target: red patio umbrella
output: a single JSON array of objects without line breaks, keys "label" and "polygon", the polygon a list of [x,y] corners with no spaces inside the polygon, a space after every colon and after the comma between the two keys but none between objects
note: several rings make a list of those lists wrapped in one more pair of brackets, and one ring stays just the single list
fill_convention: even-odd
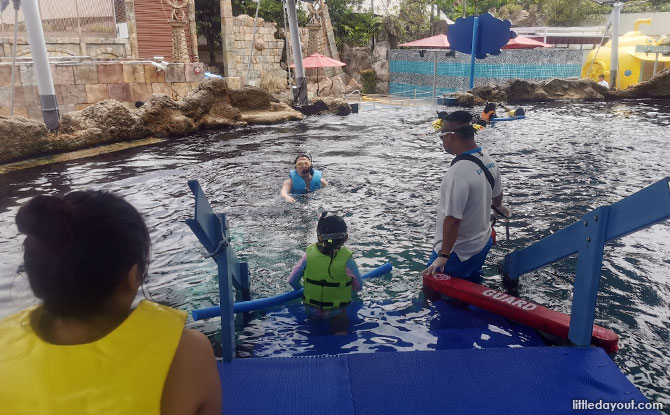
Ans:
[{"label": "red patio umbrella", "polygon": [[[308,57],[303,59],[303,68],[317,68],[317,97],[319,90],[319,85],[318,81],[319,75],[318,68],[331,67],[338,67],[345,66],[346,63],[330,58],[318,53],[314,53]],[[291,64],[290,67],[294,68],[296,64]]]},{"label": "red patio umbrella", "polygon": [[438,34],[438,35],[405,43],[398,45],[404,47],[430,48],[437,48],[446,49],[450,47],[448,40],[446,35],[442,34]]},{"label": "red patio umbrella", "polygon": [[503,47],[503,49],[526,49],[543,47],[548,48],[554,46],[534,39],[522,36],[517,35],[514,39],[510,39],[506,46]]}]

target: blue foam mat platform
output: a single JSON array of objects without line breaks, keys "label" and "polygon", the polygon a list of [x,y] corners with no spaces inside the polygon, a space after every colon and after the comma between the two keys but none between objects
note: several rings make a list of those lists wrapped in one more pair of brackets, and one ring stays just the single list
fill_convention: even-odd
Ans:
[{"label": "blue foam mat platform", "polygon": [[[647,402],[646,398],[631,384],[602,349],[566,347],[462,349],[406,352],[365,353],[318,357],[237,359],[230,363],[218,363],[224,394],[224,414],[338,414],[403,414],[567,414],[632,413],[628,410],[614,411],[572,410],[573,400],[616,402]],[[655,414],[659,412],[636,410],[635,414]]]}]

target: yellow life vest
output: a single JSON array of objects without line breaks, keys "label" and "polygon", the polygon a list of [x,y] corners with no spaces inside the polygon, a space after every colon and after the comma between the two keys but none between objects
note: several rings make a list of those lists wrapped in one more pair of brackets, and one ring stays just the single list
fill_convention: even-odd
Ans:
[{"label": "yellow life vest", "polygon": [[4,415],[89,415],[159,415],[163,387],[184,327],[186,316],[184,312],[143,300],[121,325],[101,339],[87,344],[71,345],[57,345],[45,342],[32,329],[31,316],[41,312],[41,307],[30,308],[0,321],[0,412]]}]

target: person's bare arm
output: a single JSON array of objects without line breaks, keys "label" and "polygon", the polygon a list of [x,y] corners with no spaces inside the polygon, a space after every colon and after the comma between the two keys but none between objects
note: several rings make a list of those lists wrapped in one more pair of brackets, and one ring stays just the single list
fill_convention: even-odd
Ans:
[{"label": "person's bare arm", "polygon": [[292,183],[291,179],[286,179],[283,184],[280,194],[286,201],[290,203],[294,203],[295,199],[291,196],[290,197],[289,193],[291,189]]},{"label": "person's bare arm", "polygon": [[[459,232],[461,220],[451,216],[444,217],[443,226],[443,236],[442,245],[440,251],[446,253],[451,253]],[[438,258],[427,268],[423,271],[423,275],[431,275],[442,270],[448,259],[439,256],[439,250],[438,252]]]},{"label": "person's bare arm", "polygon": [[320,179],[321,187],[325,187],[328,186],[328,182],[324,179],[322,178]]},{"label": "person's bare arm", "polygon": [[497,197],[492,198],[492,205],[502,213],[505,217],[509,218],[510,214],[510,212],[508,208],[502,204],[503,197],[503,193],[501,191],[500,195],[496,196]]},{"label": "person's bare arm", "polygon": [[220,415],[222,411],[222,391],[215,358],[212,347],[206,336],[196,330],[184,329],[164,385],[161,403],[161,415]]}]

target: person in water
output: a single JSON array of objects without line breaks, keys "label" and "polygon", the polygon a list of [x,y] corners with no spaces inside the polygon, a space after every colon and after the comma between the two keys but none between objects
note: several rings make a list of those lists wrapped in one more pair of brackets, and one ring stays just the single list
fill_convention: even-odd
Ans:
[{"label": "person in water", "polygon": [[4,380],[0,389],[0,411],[4,414],[117,414],[174,415],[221,414],[222,406],[221,388],[214,353],[207,337],[196,331],[184,328],[186,313],[143,299],[135,309],[130,308],[147,274],[150,256],[150,237],[142,217],[135,208],[119,196],[100,191],[76,191],[63,196],[36,196],[18,210],[16,221],[19,232],[25,234],[23,267],[34,295],[42,302],[0,321],[0,379]]},{"label": "person in water", "polygon": [[503,195],[500,175],[496,162],[477,145],[474,139],[474,129],[472,125],[472,115],[464,111],[457,111],[448,115],[444,120],[439,134],[443,147],[446,152],[455,156],[441,184],[439,202],[437,208],[436,228],[432,252],[428,267],[423,271],[423,275],[430,275],[440,271],[452,276],[475,281],[479,279],[481,269],[492,243],[490,218],[492,205],[498,208],[504,215],[509,216],[509,211],[502,205]]},{"label": "person in water", "polygon": [[328,185],[327,181],[322,178],[322,171],[314,169],[311,157],[305,154],[300,154],[294,161],[295,169],[290,170],[290,178],[284,181],[280,194],[287,202],[294,204],[295,200],[289,193],[298,194],[303,194],[315,191]]},{"label": "person in water", "polygon": [[495,103],[490,102],[488,103],[487,103],[480,116],[480,120],[482,120],[488,123],[495,118],[496,118],[496,113],[497,107]]},{"label": "person in water", "polygon": [[501,105],[506,112],[507,117],[518,117],[525,116],[525,111],[524,109],[520,107],[515,109],[508,107],[504,105]]},{"label": "person in water", "polygon": [[317,225],[317,242],[308,246],[306,252],[295,266],[288,279],[289,284],[295,289],[299,289],[301,281],[304,287],[303,299],[306,311],[310,319],[325,319],[329,321],[332,333],[341,334],[346,333],[348,326],[346,307],[350,304],[352,289],[357,292],[361,290],[363,283],[351,251],[343,245],[348,239],[347,226],[343,218],[328,212],[322,212]]}]

